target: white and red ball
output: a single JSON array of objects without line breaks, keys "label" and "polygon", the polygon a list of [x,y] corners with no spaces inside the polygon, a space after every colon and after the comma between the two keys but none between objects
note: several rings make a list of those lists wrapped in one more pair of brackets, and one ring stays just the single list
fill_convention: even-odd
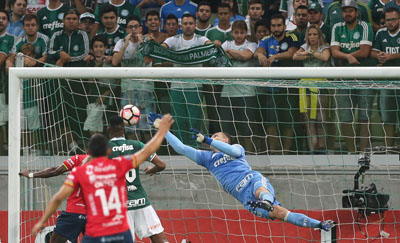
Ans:
[{"label": "white and red ball", "polygon": [[124,121],[125,125],[129,126],[137,124],[139,122],[141,113],[140,112],[139,108],[133,105],[129,104],[123,107],[120,112],[120,116]]}]

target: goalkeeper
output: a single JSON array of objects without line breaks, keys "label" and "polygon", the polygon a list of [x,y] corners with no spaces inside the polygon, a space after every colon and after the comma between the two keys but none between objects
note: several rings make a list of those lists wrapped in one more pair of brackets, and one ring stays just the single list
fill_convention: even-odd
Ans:
[{"label": "goalkeeper", "polygon": [[[184,155],[210,171],[225,190],[243,204],[246,209],[257,216],[268,219],[276,219],[290,223],[298,226],[312,228],[319,228],[328,232],[333,225],[333,221],[329,220],[322,222],[300,213],[294,213],[281,206],[274,196],[274,189],[267,179],[258,172],[251,169],[246,160],[244,148],[238,144],[230,145],[230,136],[222,132],[218,132],[209,137],[205,136],[195,129],[191,128],[191,130],[194,134],[193,139],[200,143],[204,142],[211,146],[212,151],[201,151],[185,145],[175,136],[169,132],[164,136],[177,153]],[[161,117],[160,114],[149,113],[150,124],[157,128]]]}]

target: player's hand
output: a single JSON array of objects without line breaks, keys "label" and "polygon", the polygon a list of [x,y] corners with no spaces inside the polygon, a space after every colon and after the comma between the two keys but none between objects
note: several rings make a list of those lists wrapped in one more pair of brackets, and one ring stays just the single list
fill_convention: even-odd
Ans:
[{"label": "player's hand", "polygon": [[24,171],[19,172],[19,176],[23,176],[29,178],[29,175],[30,171],[26,170]]},{"label": "player's hand", "polygon": [[201,133],[197,129],[191,128],[190,127],[190,131],[195,134],[192,135],[192,139],[195,140],[200,143],[204,143],[203,142],[209,145],[211,145],[212,140],[213,141],[210,137],[206,136]]},{"label": "player's hand", "polygon": [[155,112],[150,112],[148,116],[149,120],[149,124],[153,126],[158,129],[159,127],[159,126],[162,116],[161,114],[153,113]]},{"label": "player's hand", "polygon": [[34,238],[35,238],[38,233],[45,227],[45,224],[40,221],[37,224],[36,223],[32,229],[32,234]]},{"label": "player's hand", "polygon": [[174,121],[173,117],[169,114],[165,114],[162,118],[159,123],[159,128],[158,126],[159,131],[162,131],[167,132],[169,129],[170,131],[171,126],[173,125]]},{"label": "player's hand", "polygon": [[147,166],[144,170],[144,171],[147,175],[152,176],[156,173],[151,170],[154,166],[148,165],[150,166]]}]

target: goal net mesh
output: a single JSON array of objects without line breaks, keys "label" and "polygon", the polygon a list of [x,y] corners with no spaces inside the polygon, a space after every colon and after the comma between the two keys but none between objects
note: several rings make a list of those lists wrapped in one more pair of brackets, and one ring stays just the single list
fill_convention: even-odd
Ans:
[{"label": "goal net mesh", "polygon": [[[102,133],[106,135],[109,118],[116,115],[125,104],[132,104],[141,109],[141,119],[136,126],[126,127],[126,138],[147,142],[156,131],[148,125],[147,113],[171,113],[175,120],[172,132],[187,145],[200,149],[210,149],[193,141],[189,129],[193,127],[208,135],[221,131],[231,134],[233,141],[242,145],[246,151],[248,163],[270,180],[275,189],[275,197],[283,206],[292,211],[304,213],[319,220],[333,219],[338,224],[336,236],[342,242],[366,242],[374,238],[381,242],[400,242],[399,213],[400,167],[399,158],[396,154],[398,141],[399,86],[398,81],[387,80],[331,79],[237,79],[163,79],[117,78],[121,69],[112,69],[115,74],[115,80],[101,77],[76,79],[33,78],[22,80],[20,170],[37,171],[61,165],[63,161],[73,155],[85,153],[87,142],[92,133]],[[258,218],[246,211],[243,206],[225,192],[209,172],[192,161],[177,154],[165,141],[157,153],[167,165],[166,170],[151,177],[143,173],[139,175],[152,205],[158,213],[170,242],[321,242],[321,233],[312,229],[297,227],[286,223]],[[34,179],[20,178],[20,225],[21,242],[35,242],[30,230],[42,215],[47,203],[63,183],[65,175],[46,179]],[[377,190],[366,192],[378,199],[377,193],[390,196],[389,204],[385,205],[364,207],[361,202],[353,208],[343,207],[343,190],[354,189],[354,177],[362,164],[358,158],[358,154],[371,148],[381,154],[371,153],[369,170],[360,179],[360,190],[375,182]],[[48,222],[48,226],[55,226],[57,214]],[[150,242],[147,238],[137,242]],[[47,232],[37,237],[45,238]]]}]

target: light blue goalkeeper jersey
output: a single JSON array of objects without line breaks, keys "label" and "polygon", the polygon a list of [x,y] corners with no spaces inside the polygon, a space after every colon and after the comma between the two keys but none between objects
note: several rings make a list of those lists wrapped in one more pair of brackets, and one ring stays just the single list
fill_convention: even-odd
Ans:
[{"label": "light blue goalkeeper jersey", "polygon": [[252,179],[256,177],[262,177],[260,173],[256,171],[253,171],[249,164],[247,163],[244,149],[240,144],[230,145],[219,141],[213,140],[211,145],[224,152],[218,152],[197,150],[189,146],[183,145],[181,141],[170,133],[167,133],[166,138],[171,145],[178,153],[186,156],[200,165],[204,167],[213,174],[219,183],[221,184],[225,191],[229,193],[240,201],[244,201],[241,198],[245,188],[249,186]]},{"label": "light blue goalkeeper jersey", "polygon": [[241,152],[240,156],[236,157],[220,152],[216,153],[211,151],[197,151],[197,158],[195,162],[200,165],[206,168],[212,173],[225,190],[239,200],[240,194],[247,185],[249,181],[253,176],[249,174],[258,174],[258,172],[252,170],[250,166],[246,161],[245,152],[244,148],[240,144],[235,144],[234,147],[238,147]]}]

